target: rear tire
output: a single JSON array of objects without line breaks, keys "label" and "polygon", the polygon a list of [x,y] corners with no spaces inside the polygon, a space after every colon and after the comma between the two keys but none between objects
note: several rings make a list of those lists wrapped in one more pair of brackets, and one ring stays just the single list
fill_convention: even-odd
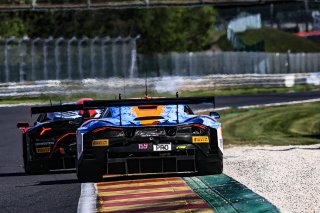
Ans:
[{"label": "rear tire", "polygon": [[25,168],[25,172],[30,175],[45,174],[49,173],[49,169],[47,165],[46,166],[43,162],[37,161],[28,161],[26,160],[24,168]]},{"label": "rear tire", "polygon": [[40,161],[32,161],[28,160],[30,156],[29,155],[27,147],[26,138],[25,140],[26,136],[24,134],[23,137],[23,160],[25,173],[29,175],[45,174],[49,173],[49,169],[48,165],[44,162]]},{"label": "rear tire", "polygon": [[77,176],[79,181],[82,182],[98,182],[102,180],[104,172],[103,165],[102,165],[94,160],[83,160],[80,162],[78,162],[77,167]]}]

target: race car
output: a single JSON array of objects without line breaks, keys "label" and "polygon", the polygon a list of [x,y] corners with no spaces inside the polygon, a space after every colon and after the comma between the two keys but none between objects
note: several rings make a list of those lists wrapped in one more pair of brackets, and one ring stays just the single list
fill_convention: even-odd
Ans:
[{"label": "race car", "polygon": [[76,102],[58,105],[54,105],[35,107],[31,107],[31,114],[39,114],[39,115],[33,127],[28,125],[30,124],[23,122],[18,123],[17,126],[22,132],[23,159],[25,172],[28,174],[42,174],[47,173],[52,169],[60,169],[75,168],[76,142],[76,131],[84,121],[91,118],[101,116],[97,110],[82,110],[82,105],[84,101],[90,101],[93,99],[87,98],[83,98]]},{"label": "race car", "polygon": [[195,115],[189,105],[214,103],[214,97],[191,97],[189,98],[153,98],[118,100],[84,102],[83,109],[105,109],[100,119],[90,120],[84,123],[77,131],[77,161],[76,165],[78,178],[81,182],[94,181],[98,181],[102,179],[104,175],[126,174],[173,173],[187,172],[203,174],[218,174],[223,172],[223,142],[221,124],[216,119],[221,116],[215,112],[210,112],[210,115]]}]

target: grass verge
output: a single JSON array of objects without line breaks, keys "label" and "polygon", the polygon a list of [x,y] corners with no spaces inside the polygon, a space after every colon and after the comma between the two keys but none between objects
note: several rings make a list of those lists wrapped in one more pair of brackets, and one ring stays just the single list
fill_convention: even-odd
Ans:
[{"label": "grass verge", "polygon": [[220,121],[223,126],[224,141],[226,145],[306,145],[320,143],[320,102],[316,102],[314,103],[308,103],[282,106],[272,107],[264,107],[248,109],[232,109],[218,112],[222,115]]},{"label": "grass verge", "polygon": [[[238,34],[239,36],[246,45],[251,45],[256,43],[260,41],[264,41],[265,47],[265,52],[280,52],[285,53],[290,49],[292,53],[309,52],[320,52],[320,45],[312,40],[294,35],[294,34],[271,28],[264,27],[260,29],[250,29],[244,32]],[[220,37],[220,39],[214,44],[217,46],[223,51],[233,51],[235,50],[230,42],[225,35]]]}]

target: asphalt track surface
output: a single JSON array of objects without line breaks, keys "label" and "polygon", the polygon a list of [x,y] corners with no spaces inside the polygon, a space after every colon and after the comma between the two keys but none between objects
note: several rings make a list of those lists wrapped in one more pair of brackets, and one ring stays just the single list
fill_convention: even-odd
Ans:
[{"label": "asphalt track surface", "polygon": [[[18,106],[16,107],[0,107],[0,114],[1,135],[0,146],[0,212],[76,212],[81,188],[81,184],[78,182],[74,171],[54,172],[47,175],[40,175],[28,176],[24,174],[22,156],[21,133],[16,127],[16,123],[20,121],[25,121],[31,123],[35,120],[30,117],[30,107],[24,106]],[[234,107],[248,105],[267,104],[272,103],[297,101],[320,98],[320,91],[312,91],[310,92],[286,93],[258,94],[254,95],[224,96],[220,96],[216,98],[216,107]]]}]

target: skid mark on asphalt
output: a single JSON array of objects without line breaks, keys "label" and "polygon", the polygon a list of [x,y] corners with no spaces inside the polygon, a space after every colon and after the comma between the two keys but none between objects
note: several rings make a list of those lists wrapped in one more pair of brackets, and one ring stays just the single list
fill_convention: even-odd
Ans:
[{"label": "skid mark on asphalt", "polygon": [[118,181],[99,183],[97,183],[97,211],[100,212],[213,212],[209,205],[192,190],[185,182],[182,178],[176,177],[172,177],[168,178],[159,178],[138,180]]}]

